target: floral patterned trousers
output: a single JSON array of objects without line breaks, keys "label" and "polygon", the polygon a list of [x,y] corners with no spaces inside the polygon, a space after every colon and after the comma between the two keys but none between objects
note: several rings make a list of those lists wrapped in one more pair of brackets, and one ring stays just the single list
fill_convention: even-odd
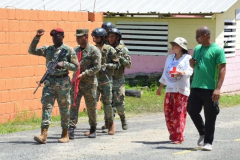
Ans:
[{"label": "floral patterned trousers", "polygon": [[170,134],[170,140],[173,141],[177,141],[181,142],[185,140],[184,139],[183,134],[186,122],[187,110],[187,104],[188,96],[186,96],[180,93],[166,93],[165,97],[164,106],[164,111],[166,123],[168,130]]}]

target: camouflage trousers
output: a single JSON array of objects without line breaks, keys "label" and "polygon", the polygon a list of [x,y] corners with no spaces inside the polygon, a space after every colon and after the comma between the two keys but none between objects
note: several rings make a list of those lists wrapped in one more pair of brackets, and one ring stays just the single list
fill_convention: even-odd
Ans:
[{"label": "camouflage trousers", "polygon": [[113,87],[112,91],[113,95],[113,103],[112,101],[114,111],[116,114],[116,111],[119,115],[120,116],[125,114],[125,101],[124,103],[125,95],[125,80],[124,78],[120,78],[122,79],[113,80]]},{"label": "camouflage trousers", "polygon": [[105,81],[101,81],[101,79],[98,80],[97,96],[97,100],[99,100],[100,93],[101,95],[101,102],[103,103],[104,109],[105,120],[107,120],[109,122],[113,122],[114,118],[114,114],[112,106],[112,80],[111,78],[109,82],[106,82],[106,79]]},{"label": "camouflage trousers", "polygon": [[97,126],[97,100],[96,96],[97,84],[89,84],[81,82],[80,81],[79,89],[76,102],[76,106],[75,107],[73,106],[74,102],[74,87],[73,85],[70,92],[71,98],[70,117],[70,126],[74,127],[75,128],[78,121],[78,117],[80,105],[81,99],[83,95],[84,97],[86,106],[89,119],[89,122],[90,126]]},{"label": "camouflage trousers", "polygon": [[67,77],[59,78],[51,78],[51,77],[46,80],[45,79],[42,95],[41,102],[43,106],[42,107],[42,119],[41,128],[48,128],[51,122],[51,119],[52,109],[54,105],[55,99],[57,99],[57,102],[59,107],[61,118],[61,125],[63,129],[68,129],[69,121],[69,115],[70,95],[70,90],[71,84],[70,79],[67,75]]}]

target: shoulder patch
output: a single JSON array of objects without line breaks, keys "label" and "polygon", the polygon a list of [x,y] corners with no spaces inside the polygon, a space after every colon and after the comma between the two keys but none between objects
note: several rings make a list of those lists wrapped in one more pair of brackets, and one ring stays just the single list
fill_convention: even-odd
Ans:
[{"label": "shoulder patch", "polygon": [[74,62],[78,60],[77,56],[76,55],[72,55],[72,62]]},{"label": "shoulder patch", "polygon": [[130,54],[130,53],[127,47],[124,46],[122,49],[122,51],[128,54]]}]

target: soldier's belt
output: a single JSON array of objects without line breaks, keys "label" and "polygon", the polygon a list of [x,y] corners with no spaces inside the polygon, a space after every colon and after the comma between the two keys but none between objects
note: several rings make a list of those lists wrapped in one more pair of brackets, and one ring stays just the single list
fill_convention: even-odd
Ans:
[{"label": "soldier's belt", "polygon": [[68,74],[63,74],[65,75],[50,75],[51,78],[63,78],[68,76]]}]

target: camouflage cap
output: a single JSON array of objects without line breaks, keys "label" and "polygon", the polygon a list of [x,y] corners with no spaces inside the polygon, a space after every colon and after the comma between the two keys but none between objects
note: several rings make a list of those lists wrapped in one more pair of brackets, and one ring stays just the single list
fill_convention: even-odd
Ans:
[{"label": "camouflage cap", "polygon": [[76,32],[76,36],[79,36],[88,35],[89,30],[87,29],[77,29]]}]

